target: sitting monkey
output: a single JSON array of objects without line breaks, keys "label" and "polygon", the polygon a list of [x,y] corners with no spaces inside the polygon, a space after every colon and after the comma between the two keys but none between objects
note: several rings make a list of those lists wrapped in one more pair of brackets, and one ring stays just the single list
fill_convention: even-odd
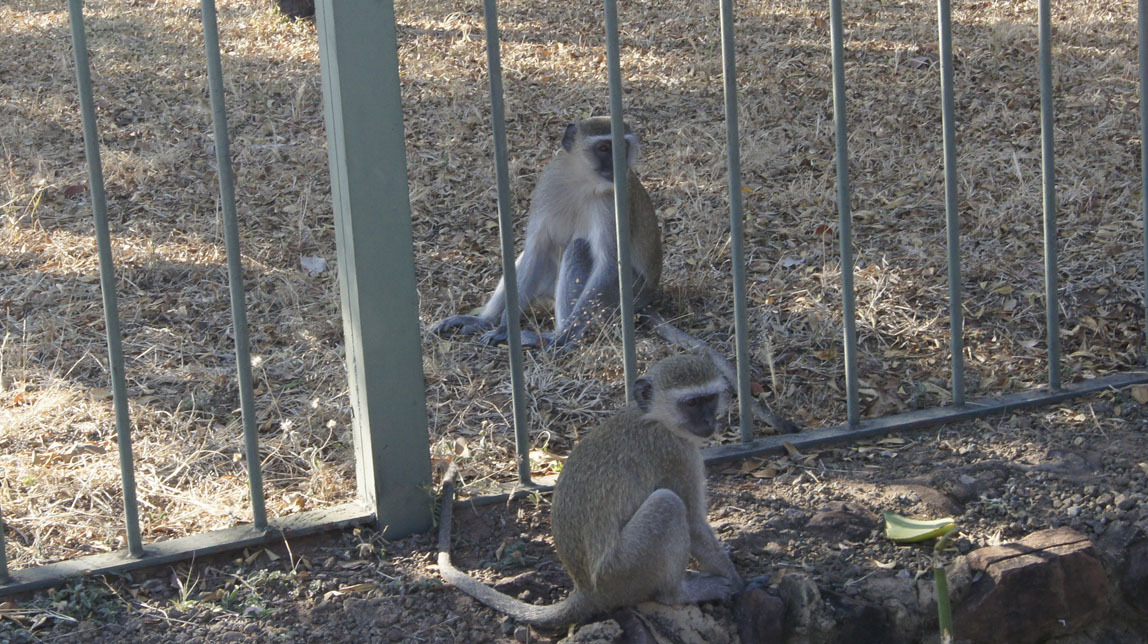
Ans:
[{"label": "sitting monkey", "polygon": [[[450,560],[450,526],[456,468],[453,463],[445,478],[440,522],[438,566],[443,579],[483,603],[529,625],[554,629],[644,601],[678,604],[726,599],[743,588],[742,580],[708,524],[704,465],[699,447],[716,429],[716,419],[727,404],[727,385],[711,361],[702,356],[684,355],[659,360],[634,386],[634,401],[577,443],[561,471],[554,493],[551,517],[557,554],[574,583],[574,590],[561,602],[546,606],[531,605],[501,593],[457,569]],[[686,571],[691,557],[698,562],[701,573]]]}]

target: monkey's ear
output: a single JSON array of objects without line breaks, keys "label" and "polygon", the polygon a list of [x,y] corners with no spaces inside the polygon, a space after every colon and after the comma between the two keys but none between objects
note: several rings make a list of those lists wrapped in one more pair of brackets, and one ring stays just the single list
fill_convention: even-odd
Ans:
[{"label": "monkey's ear", "polygon": [[652,405],[653,391],[653,386],[647,377],[640,377],[634,382],[633,393],[634,399],[638,404],[642,411],[648,413]]},{"label": "monkey's ear", "polygon": [[569,123],[566,127],[563,138],[562,143],[563,148],[567,151],[571,151],[577,131],[577,125],[574,123]]}]

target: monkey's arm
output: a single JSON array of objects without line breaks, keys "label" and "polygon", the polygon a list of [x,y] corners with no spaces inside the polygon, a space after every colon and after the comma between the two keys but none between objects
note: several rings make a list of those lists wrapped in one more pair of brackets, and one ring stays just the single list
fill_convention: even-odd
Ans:
[{"label": "monkey's arm", "polygon": [[[526,247],[516,260],[516,269],[518,297],[521,309],[525,310],[541,297],[553,295],[558,267],[556,255],[557,250],[552,242],[538,234],[528,234]],[[505,281],[505,276],[500,282],[480,316],[491,321],[500,320],[498,326],[486,332],[481,340],[487,344],[499,344],[508,341],[509,313],[507,309]],[[522,341],[525,346],[539,346],[537,334],[523,332]]]},{"label": "monkey's arm", "polygon": [[740,591],[744,583],[722,545],[717,539],[704,515],[699,522],[691,520],[690,532],[691,538],[691,556],[697,561],[702,572],[725,578],[730,581],[735,591]]},{"label": "monkey's arm", "polygon": [[[453,332],[469,335],[485,332],[481,340],[488,345],[506,342],[508,330],[508,316],[506,298],[505,276],[503,276],[479,315],[454,315],[439,321],[431,330],[438,335]],[[541,296],[553,290],[556,268],[554,260],[549,256],[553,254],[546,244],[530,243],[515,261],[520,305],[524,310]],[[539,344],[536,334],[524,334],[524,344],[531,346]]]},{"label": "monkey's arm", "polygon": [[730,581],[735,592],[740,591],[743,583],[725,549],[714,533],[708,521],[705,481],[705,467],[699,452],[696,460],[688,467],[696,472],[697,486],[680,490],[688,509],[687,518],[690,536],[690,554],[698,562],[701,572],[725,578]]}]

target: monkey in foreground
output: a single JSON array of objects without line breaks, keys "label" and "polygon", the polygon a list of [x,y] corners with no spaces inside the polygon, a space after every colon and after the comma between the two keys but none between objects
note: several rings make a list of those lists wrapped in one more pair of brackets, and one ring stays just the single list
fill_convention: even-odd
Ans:
[{"label": "monkey in foreground", "polygon": [[[561,148],[545,168],[531,198],[524,249],[515,262],[520,303],[524,311],[542,297],[554,297],[556,326],[554,333],[523,333],[523,345],[564,347],[580,337],[589,321],[616,312],[620,300],[614,209],[614,170],[610,118],[594,116],[566,126]],[[650,197],[636,174],[631,169],[628,174],[633,292],[636,310],[646,307],[657,289],[662,269],[661,232]],[[504,276],[479,315],[455,315],[441,320],[431,329],[439,335],[453,330],[467,335],[483,332],[482,341],[493,344],[507,341],[508,324]],[[632,167],[638,155],[639,140],[627,124],[625,131],[627,166]]]},{"label": "monkey in foreground", "polygon": [[[563,467],[554,491],[551,517],[557,553],[575,588],[563,601],[547,606],[531,605],[501,593],[457,569],[450,560],[450,520],[457,467],[453,464],[445,477],[440,521],[438,565],[443,579],[477,600],[520,621],[545,629],[555,629],[649,600],[673,605],[725,599],[742,589],[744,583],[708,524],[704,463],[698,447],[715,431],[716,419],[727,403],[727,385],[711,361],[702,356],[682,355],[659,360],[634,386],[634,401],[577,443]],[[692,556],[701,572],[685,570]]]}]

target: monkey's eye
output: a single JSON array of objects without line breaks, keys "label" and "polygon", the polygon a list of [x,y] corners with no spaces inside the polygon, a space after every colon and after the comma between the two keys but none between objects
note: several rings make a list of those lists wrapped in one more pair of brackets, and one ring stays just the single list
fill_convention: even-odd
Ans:
[{"label": "monkey's eye", "polygon": [[688,398],[684,401],[685,406],[692,408],[696,408],[710,401],[714,396],[696,396]]},{"label": "monkey's eye", "polygon": [[606,142],[601,142],[597,144],[597,151],[601,153],[609,153],[611,149],[610,143]]}]

